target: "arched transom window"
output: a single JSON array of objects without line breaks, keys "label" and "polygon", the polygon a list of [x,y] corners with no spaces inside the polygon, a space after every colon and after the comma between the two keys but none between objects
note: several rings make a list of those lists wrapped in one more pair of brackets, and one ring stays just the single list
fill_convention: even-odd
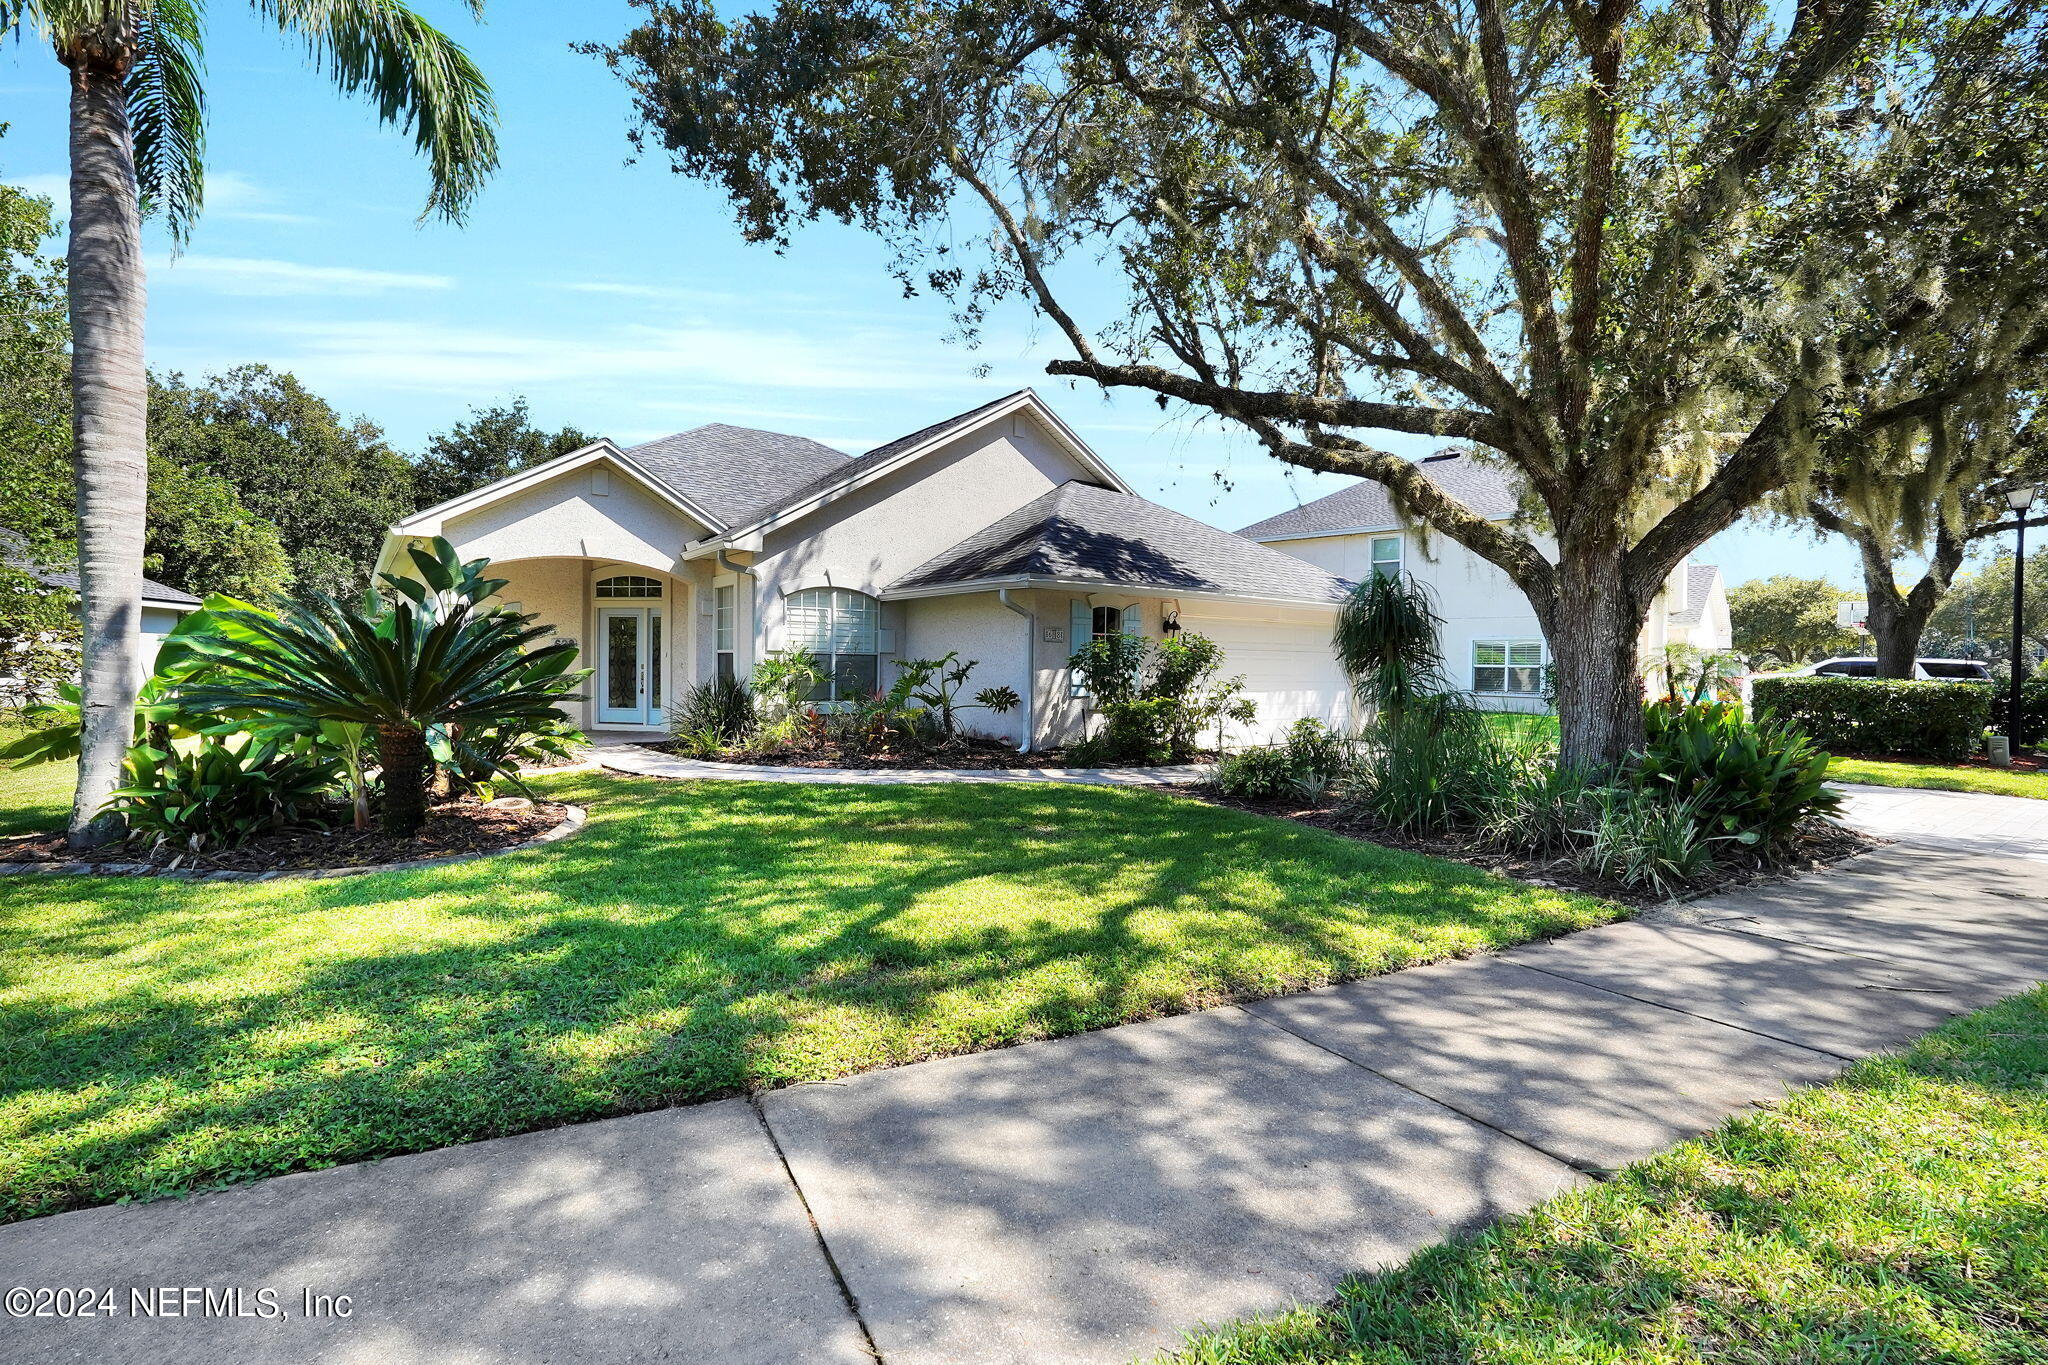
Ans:
[{"label": "arched transom window", "polygon": [[662,597],[662,587],[659,581],[653,578],[639,575],[616,575],[597,581],[594,591],[595,597],[602,599],[634,599],[657,598]]},{"label": "arched transom window", "polygon": [[876,599],[848,589],[818,588],[796,591],[786,599],[789,645],[806,649],[816,656],[825,677],[808,699],[814,702],[838,702],[873,693],[878,687],[878,643],[880,604]]}]

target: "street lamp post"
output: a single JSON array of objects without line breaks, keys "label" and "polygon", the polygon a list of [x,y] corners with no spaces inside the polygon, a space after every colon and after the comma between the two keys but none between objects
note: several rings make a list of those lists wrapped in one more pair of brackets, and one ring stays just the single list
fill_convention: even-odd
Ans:
[{"label": "street lamp post", "polygon": [[2014,570],[2013,623],[2011,642],[2011,680],[2008,723],[2010,750],[2015,756],[2019,752],[2022,720],[2023,650],[2023,620],[2025,557],[2024,540],[2027,513],[2034,502],[2036,491],[2032,484],[2020,484],[2009,489],[2006,495],[2007,506],[2016,514],[2016,554]]}]

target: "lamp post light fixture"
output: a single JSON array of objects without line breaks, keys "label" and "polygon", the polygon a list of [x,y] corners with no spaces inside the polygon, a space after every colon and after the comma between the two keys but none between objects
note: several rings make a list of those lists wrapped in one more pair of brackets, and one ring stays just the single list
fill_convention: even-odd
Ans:
[{"label": "lamp post light fixture", "polygon": [[2019,752],[2022,721],[2023,647],[2023,626],[2026,516],[2036,498],[2036,487],[2029,482],[2012,486],[2006,493],[2006,504],[2015,515],[2016,553],[2014,569],[2013,620],[2011,642],[2011,679],[2008,724],[2010,752],[2015,755]]}]

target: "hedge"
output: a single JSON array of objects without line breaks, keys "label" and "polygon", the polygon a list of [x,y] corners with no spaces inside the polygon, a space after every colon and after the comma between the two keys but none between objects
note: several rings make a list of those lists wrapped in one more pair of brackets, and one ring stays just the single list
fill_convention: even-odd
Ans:
[{"label": "hedge", "polygon": [[1978,747],[1993,710],[1993,688],[1988,684],[1797,676],[1756,680],[1752,687],[1752,708],[1798,724],[1821,747],[1835,753],[1912,756],[1952,762],[1968,758]]}]

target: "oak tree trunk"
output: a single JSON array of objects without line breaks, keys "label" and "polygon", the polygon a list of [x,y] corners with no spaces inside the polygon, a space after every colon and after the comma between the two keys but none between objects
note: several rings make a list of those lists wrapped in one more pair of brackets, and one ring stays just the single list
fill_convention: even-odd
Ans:
[{"label": "oak tree trunk", "polygon": [[123,79],[133,49],[118,32],[107,42],[103,34],[65,56],[70,70],[70,216],[67,262],[73,352],[71,376],[83,639],[81,754],[68,838],[75,848],[101,843],[119,833],[119,818],[100,814],[109,793],[121,783],[140,679],[139,618],[147,484],[144,274],[132,136]]},{"label": "oak tree trunk", "polygon": [[1554,668],[1562,764],[1591,770],[1620,767],[1643,748],[1642,688],[1638,672],[1638,640],[1643,614],[1627,588],[1620,551],[1604,547],[1560,546],[1555,598],[1543,615]]},{"label": "oak tree trunk", "polygon": [[424,824],[430,757],[424,734],[419,729],[405,726],[384,726],[377,729],[377,741],[383,788],[383,827],[386,833],[399,836],[412,836]]}]

